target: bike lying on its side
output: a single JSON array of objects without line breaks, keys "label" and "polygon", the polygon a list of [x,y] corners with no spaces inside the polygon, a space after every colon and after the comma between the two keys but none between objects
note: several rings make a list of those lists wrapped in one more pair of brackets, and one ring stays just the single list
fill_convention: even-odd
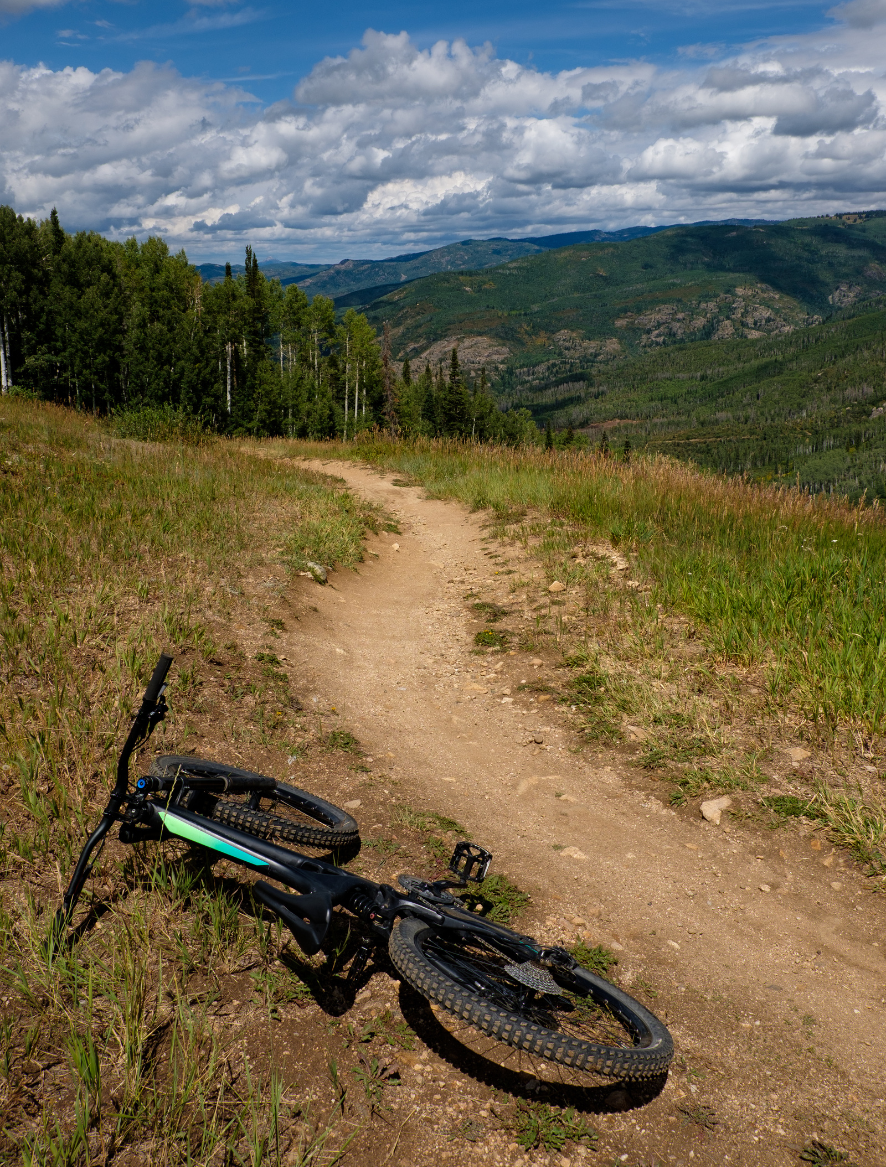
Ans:
[{"label": "bike lying on its side", "polygon": [[350,981],[359,980],[373,951],[384,950],[403,979],[434,1006],[435,1013],[455,1037],[476,1050],[478,1037],[511,1069],[573,1085],[589,1084],[588,1075],[644,1082],[664,1075],[674,1049],[667,1028],[647,1009],[616,986],[582,966],[562,947],[549,947],[467,910],[449,890],[484,880],[492,856],[469,841],[457,843],[449,868],[452,878],[429,882],[409,875],[398,876],[399,889],[358,876],[330,862],[299,853],[284,843],[327,848],[334,853],[358,842],[358,824],[342,810],[306,792],[263,775],[185,756],[161,756],[129,790],[129,757],[166,713],[165,679],[173,659],[161,655],[120,756],[115,787],[100,822],[86,842],[55,920],[56,938],[68,924],[91,868],[92,854],[116,822],[123,843],[178,838],[239,863],[263,876],[251,888],[256,899],[284,922],[305,954],[314,955],[324,944],[336,907],[362,921],[362,942],[348,973]]}]

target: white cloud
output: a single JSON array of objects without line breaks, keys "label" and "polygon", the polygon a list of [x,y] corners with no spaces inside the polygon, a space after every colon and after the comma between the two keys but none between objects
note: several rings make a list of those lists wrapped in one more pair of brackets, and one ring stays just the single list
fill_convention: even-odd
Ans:
[{"label": "white cloud", "polygon": [[841,20],[853,28],[868,29],[886,21],[886,0],[849,0],[849,2],[838,6],[829,11],[828,15],[836,19]]},{"label": "white cloud", "polygon": [[118,234],[159,232],[195,257],[236,253],[247,241],[278,253],[334,260],[346,254],[388,254],[470,235],[517,234],[742,215],[772,217],[886,203],[886,80],[886,22],[858,25],[861,0],[834,11],[841,22],[816,35],[764,41],[732,59],[687,58],[678,70],[664,71],[642,62],[546,73],[495,57],[489,45],[471,49],[463,40],[420,49],[404,34],[371,32],[347,56],[323,60],[295,87],[294,100],[263,109],[241,88],[182,77],[171,69],[142,63],[129,73],[0,65],[0,192],[22,212],[43,216],[56,204],[65,224]]}]

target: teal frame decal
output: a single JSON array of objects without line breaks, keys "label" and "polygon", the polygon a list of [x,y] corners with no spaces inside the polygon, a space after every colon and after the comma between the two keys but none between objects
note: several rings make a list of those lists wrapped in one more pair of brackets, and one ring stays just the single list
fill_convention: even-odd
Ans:
[{"label": "teal frame decal", "polygon": [[258,854],[221,839],[210,832],[188,821],[182,819],[165,809],[157,808],[165,829],[170,833],[233,858],[254,866],[269,867],[269,861]]}]

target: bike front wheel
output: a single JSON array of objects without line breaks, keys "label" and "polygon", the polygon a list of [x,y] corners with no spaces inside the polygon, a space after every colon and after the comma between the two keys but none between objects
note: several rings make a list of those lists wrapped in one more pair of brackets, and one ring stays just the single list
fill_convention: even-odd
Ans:
[{"label": "bike front wheel", "polygon": [[[650,1011],[612,983],[579,966],[567,971],[533,962],[513,963],[507,930],[493,926],[479,934],[438,928],[414,917],[401,920],[390,937],[390,956],[396,968],[412,987],[438,1007],[434,1013],[451,1035],[480,1055],[520,1073],[563,1085],[588,1086],[603,1078],[642,1082],[661,1077],[667,1070],[674,1052],[669,1031]],[[503,1054],[502,1044],[512,1052]]]},{"label": "bike front wheel", "polygon": [[238,783],[257,777],[254,773],[212,761],[186,756],[160,756],[151,764],[151,775],[167,779],[179,777],[186,786],[188,777],[224,779],[228,786],[222,797],[195,789],[187,795],[187,808],[253,836],[275,842],[338,850],[353,846],[359,839],[359,825],[346,811],[310,793],[275,779],[272,787],[259,790],[238,788]]}]

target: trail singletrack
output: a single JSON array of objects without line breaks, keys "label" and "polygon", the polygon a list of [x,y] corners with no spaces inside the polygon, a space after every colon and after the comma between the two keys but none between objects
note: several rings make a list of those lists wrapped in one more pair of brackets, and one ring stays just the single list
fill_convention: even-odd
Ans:
[{"label": "trail singletrack", "polygon": [[[886,1114],[881,1076],[886,1027],[883,901],[852,863],[830,848],[813,849],[808,838],[734,821],[715,827],[697,813],[673,812],[625,751],[577,747],[568,712],[517,687],[554,664],[531,665],[532,653],[472,655],[474,629],[464,594],[470,589],[490,602],[506,600],[510,576],[496,572],[486,553],[483,517],[357,463],[307,462],[309,468],[342,478],[352,490],[396,516],[402,533],[370,537],[368,561],[355,572],[333,573],[327,587],[308,585],[308,609],[285,637],[302,691],[336,713],[391,782],[382,784],[378,800],[436,811],[464,823],[472,839],[495,853],[494,865],[532,895],[533,909],[524,927],[559,941],[580,936],[616,950],[619,980],[668,1021],[678,1051],[665,1090],[644,1108],[598,1116],[597,1125],[621,1131],[637,1163],[797,1164],[802,1146],[815,1138],[848,1151],[859,1167],[886,1163]],[[498,549],[524,577],[541,572],[519,547]],[[355,810],[365,834],[380,826]]]}]

